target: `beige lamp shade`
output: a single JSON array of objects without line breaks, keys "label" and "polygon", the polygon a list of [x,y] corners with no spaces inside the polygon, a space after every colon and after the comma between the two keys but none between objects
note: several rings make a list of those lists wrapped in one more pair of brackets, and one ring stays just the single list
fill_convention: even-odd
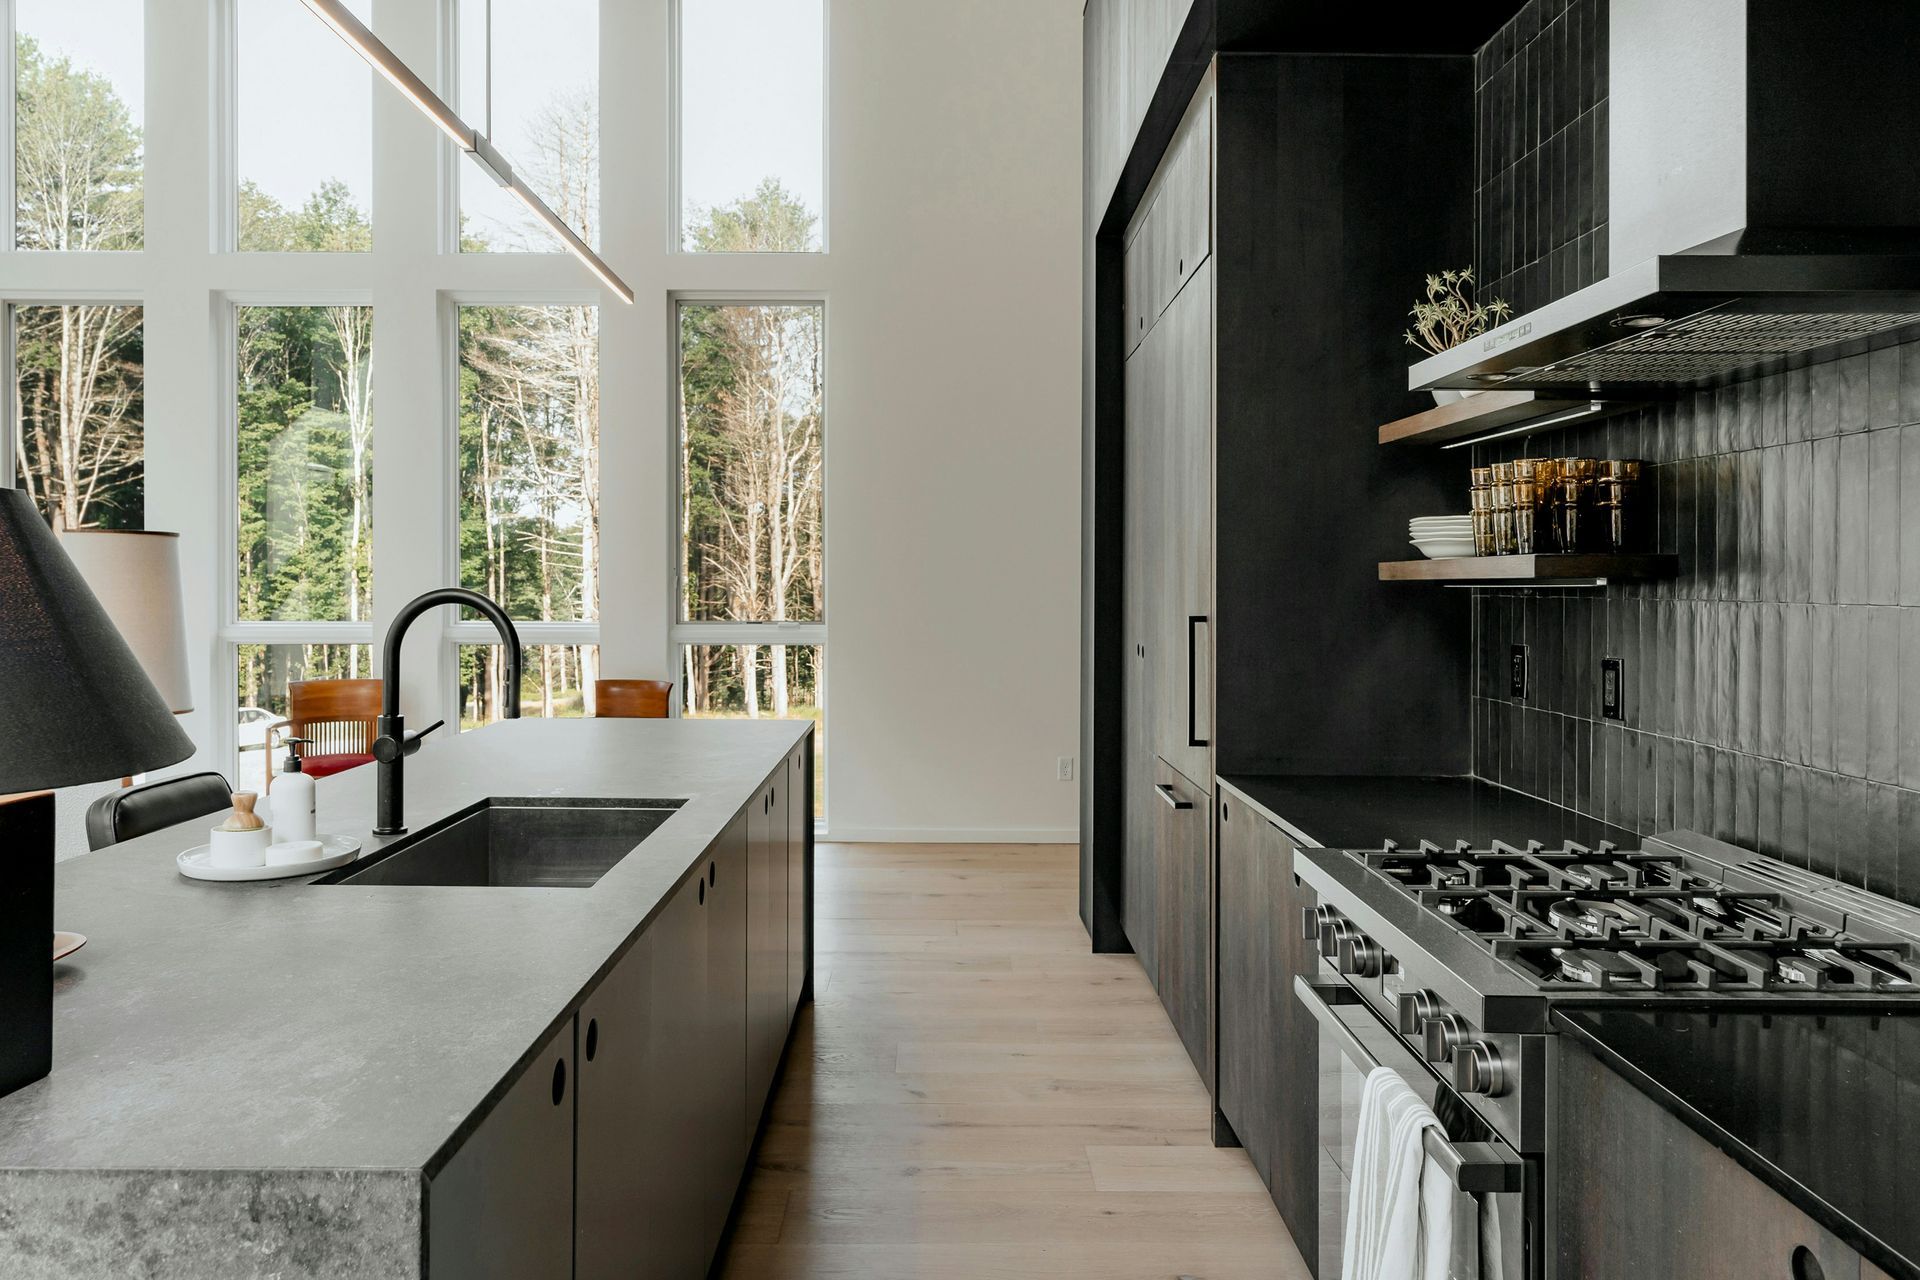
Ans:
[{"label": "beige lamp shade", "polygon": [[68,555],[168,706],[176,715],[193,710],[184,620],[177,533],[83,529],[59,532],[60,548]]}]

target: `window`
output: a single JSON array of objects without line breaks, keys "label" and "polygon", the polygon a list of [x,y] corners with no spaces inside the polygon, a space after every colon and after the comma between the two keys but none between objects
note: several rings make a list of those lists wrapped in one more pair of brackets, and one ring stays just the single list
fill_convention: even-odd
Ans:
[{"label": "window", "polygon": [[12,0],[15,35],[15,245],[21,250],[80,251],[139,250],[143,244],[144,5],[141,0]]},{"label": "window", "polygon": [[[592,673],[598,670],[598,646],[591,644],[524,644],[521,689],[522,718],[578,718],[588,714]],[[464,731],[504,718],[505,662],[500,644],[461,644],[458,649],[460,729]]]},{"label": "window", "polygon": [[825,677],[822,646],[766,643],[746,645],[683,645],[685,716],[692,718],[776,718],[814,720],[815,821],[825,818],[826,775],[824,709]]},{"label": "window", "polygon": [[823,622],[823,309],[820,304],[754,304],[686,301],[679,305],[683,567],[682,621],[746,623]]},{"label": "window", "polygon": [[367,306],[237,307],[237,618],[243,621],[359,621],[371,615],[373,419],[371,395],[372,311]]},{"label": "window", "polygon": [[[487,133],[541,198],[590,244],[598,244],[599,135],[598,122],[598,0],[454,0],[459,56],[459,110],[463,119]],[[459,164],[460,246],[465,251],[559,252],[561,247],[550,232],[468,160]]]},{"label": "window", "polygon": [[[362,677],[370,672],[371,646],[363,643],[316,642],[312,643],[243,643],[235,646],[236,690],[233,775],[236,789],[264,790],[267,772],[279,770],[280,759],[269,761],[268,729],[283,719],[288,711],[287,688],[292,681]],[[285,755],[284,738],[277,754]]]},{"label": "window", "polygon": [[825,16],[823,0],[679,0],[677,7],[678,172],[680,247],[689,252],[813,252],[823,249],[824,186]]},{"label": "window", "polygon": [[[329,34],[303,5],[282,0],[235,0],[238,78],[234,118],[237,185],[236,243],[241,251],[284,252],[363,252],[371,247],[371,70],[340,40]],[[348,8],[365,23],[371,19],[371,0],[348,0]]]},{"label": "window", "polygon": [[[681,427],[680,456],[680,621],[674,632],[682,653],[682,694],[685,715],[823,719],[825,700],[824,308],[821,304],[684,300],[678,304]],[[824,733],[816,735],[816,813],[825,813]]]},{"label": "window", "polygon": [[23,305],[11,308],[15,382],[12,452],[19,482],[54,526],[136,529],[144,527],[143,335],[141,307],[107,304]]},{"label": "window", "polygon": [[[590,306],[471,305],[460,307],[459,574],[460,584],[500,602],[515,620],[524,648],[522,710],[524,716],[566,717],[592,713],[591,691],[598,672],[599,544],[598,310]],[[483,621],[463,621],[451,630],[459,648],[459,703],[462,730],[499,719],[503,669],[492,627]]]}]

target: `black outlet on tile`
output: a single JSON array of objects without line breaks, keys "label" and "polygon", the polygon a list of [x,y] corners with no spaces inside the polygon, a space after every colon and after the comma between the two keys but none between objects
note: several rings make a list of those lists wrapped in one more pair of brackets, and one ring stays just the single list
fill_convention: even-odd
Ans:
[{"label": "black outlet on tile", "polygon": [[1525,701],[1529,695],[1528,649],[1526,645],[1517,644],[1510,647],[1510,697],[1515,700]]},{"label": "black outlet on tile", "polygon": [[1624,665],[1621,659],[1613,657],[1604,657],[1601,663],[1601,714],[1603,719],[1619,721],[1624,720]]}]

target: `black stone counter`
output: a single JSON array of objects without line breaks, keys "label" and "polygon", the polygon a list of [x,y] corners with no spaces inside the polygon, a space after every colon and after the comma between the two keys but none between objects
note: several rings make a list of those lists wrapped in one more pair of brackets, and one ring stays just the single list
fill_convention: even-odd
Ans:
[{"label": "black stone counter", "polygon": [[1459,777],[1293,777],[1230,775],[1219,779],[1283,828],[1318,845],[1336,848],[1377,847],[1389,839],[1408,846],[1424,839],[1447,844],[1462,838],[1481,848],[1496,839],[1517,845],[1535,839],[1554,847],[1568,840],[1591,845],[1607,839],[1630,849],[1640,843],[1633,833],[1551,804],[1471,778]]},{"label": "black stone counter", "polygon": [[1913,1210],[1913,1173],[1920,1168],[1920,1010],[1890,1014],[1595,1010],[1562,1010],[1552,1015],[1558,1029],[1579,1036],[1610,1066],[1891,1276],[1920,1280],[1920,1215]]}]

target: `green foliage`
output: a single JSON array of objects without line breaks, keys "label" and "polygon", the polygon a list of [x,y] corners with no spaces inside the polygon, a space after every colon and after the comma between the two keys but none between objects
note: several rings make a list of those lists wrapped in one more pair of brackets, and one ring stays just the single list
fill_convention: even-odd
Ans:
[{"label": "green foliage", "polygon": [[74,66],[66,56],[47,56],[31,36],[20,35],[16,41],[15,165],[16,169],[16,241],[21,250],[138,250],[143,242],[142,136],[108,79]]},{"label": "green foliage", "polygon": [[754,193],[731,204],[697,212],[689,219],[686,231],[687,247],[698,252],[810,252],[820,247],[814,233],[818,219],[800,200],[787,191],[776,178],[764,178]]}]

